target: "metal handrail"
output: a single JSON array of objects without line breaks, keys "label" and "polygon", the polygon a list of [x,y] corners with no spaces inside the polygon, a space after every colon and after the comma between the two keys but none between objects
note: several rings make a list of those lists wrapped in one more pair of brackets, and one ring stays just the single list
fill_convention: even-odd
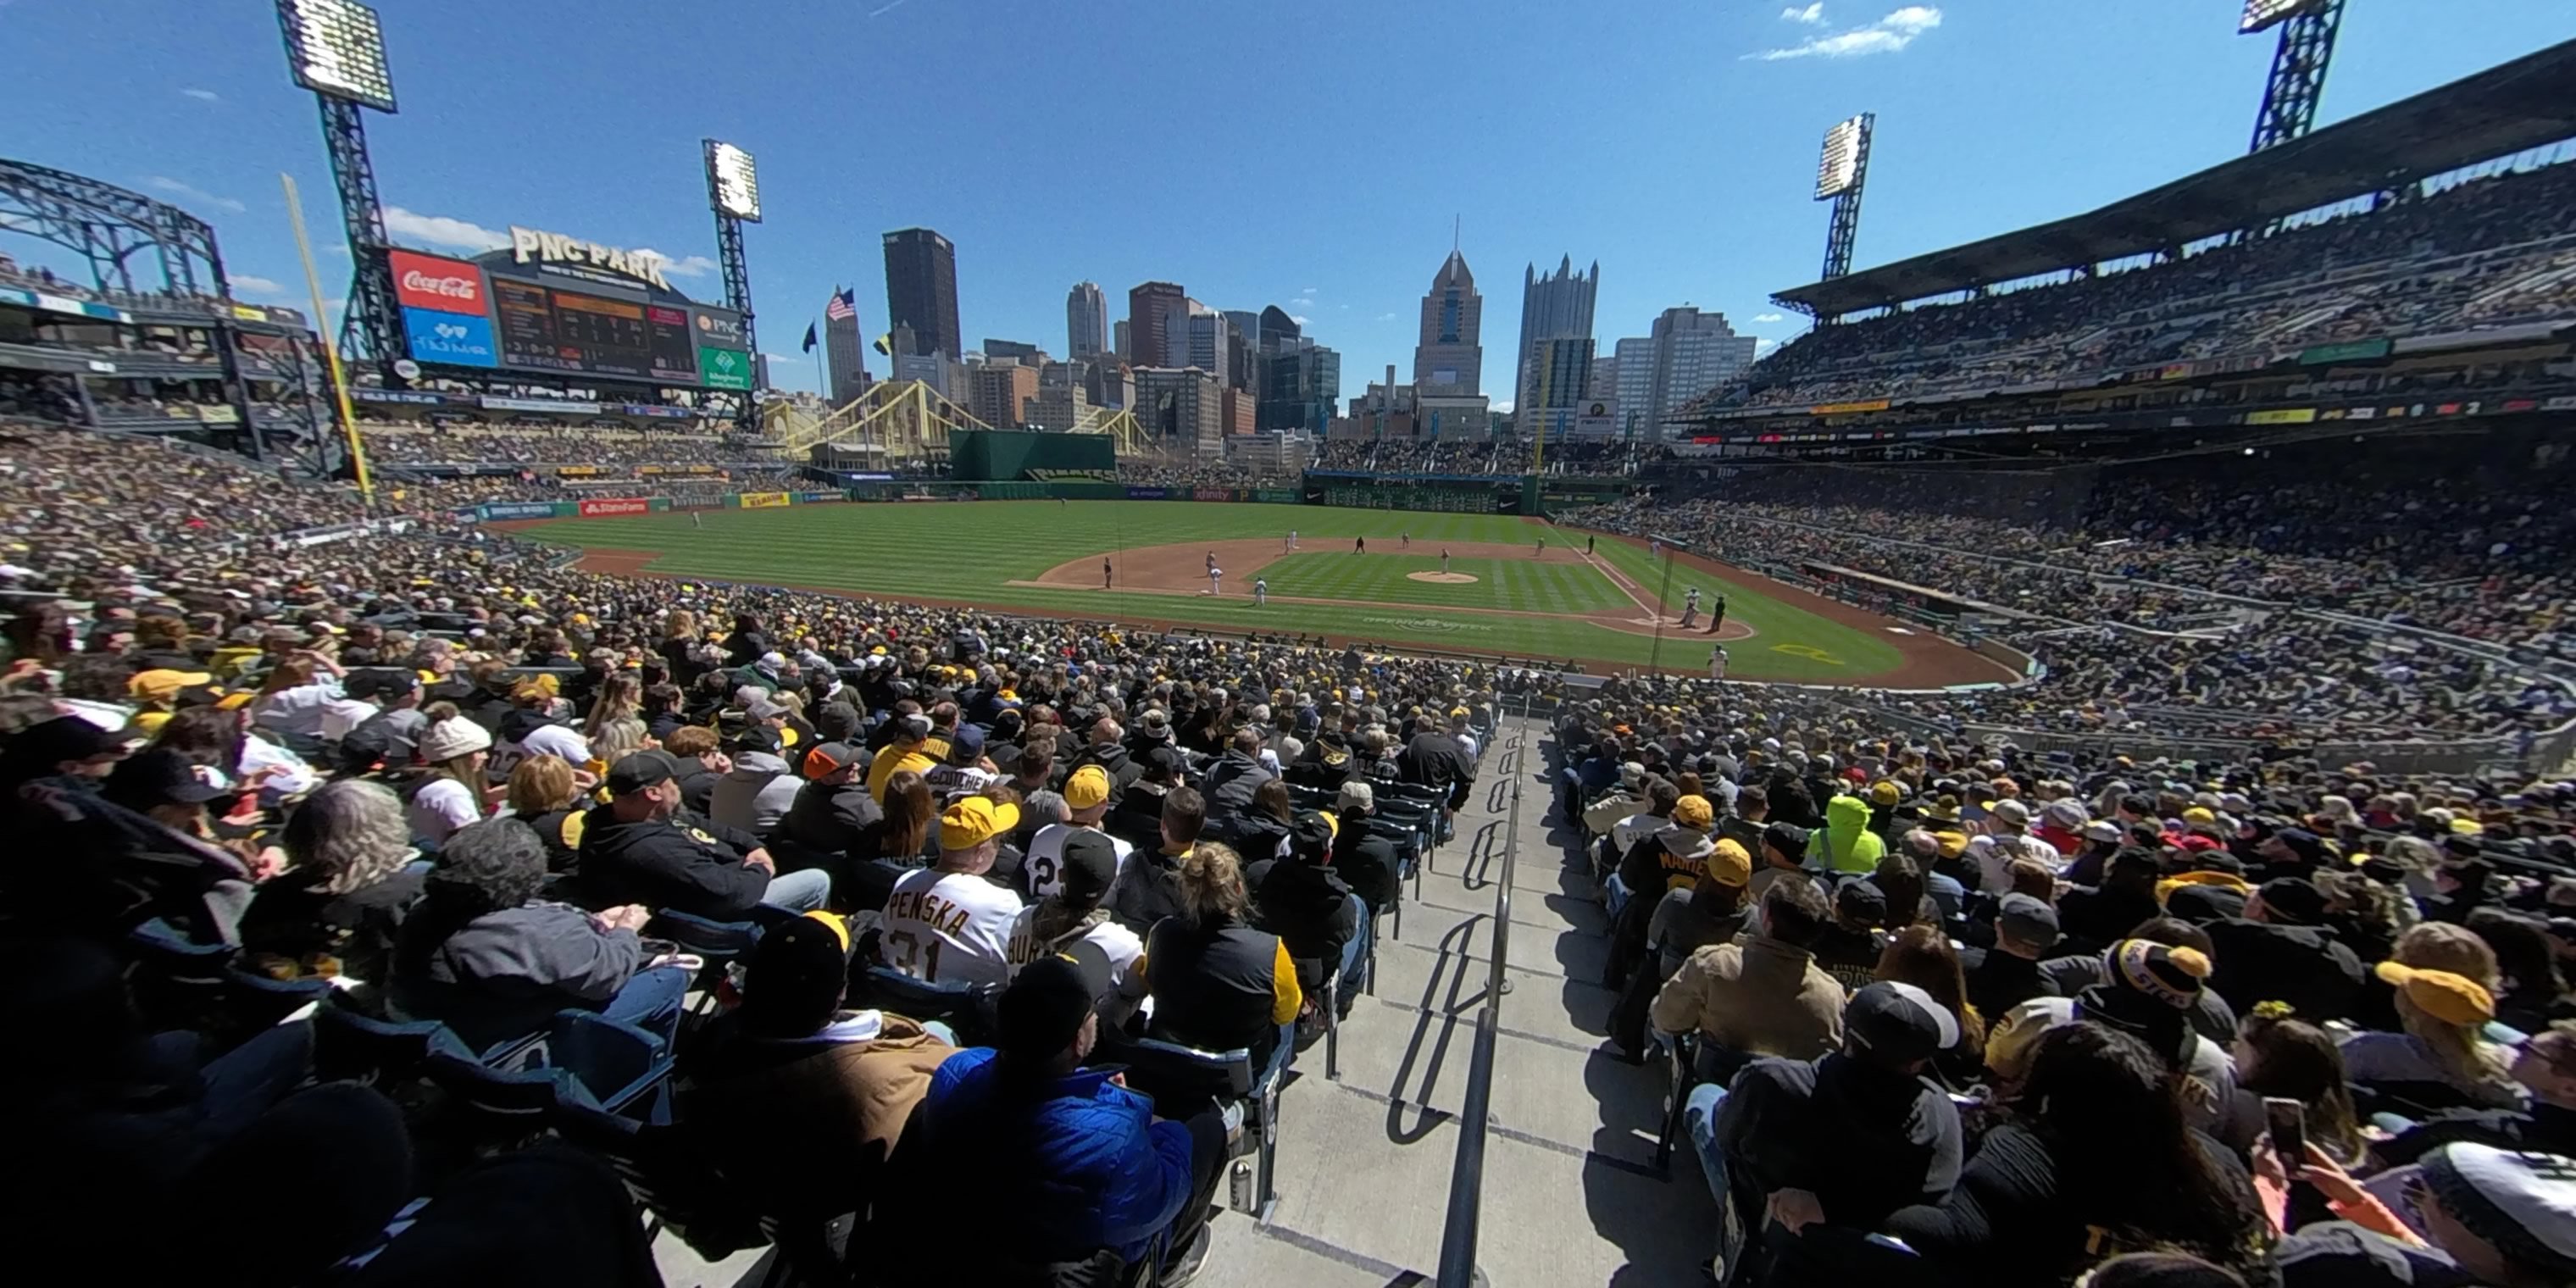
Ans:
[{"label": "metal handrail", "polygon": [[1470,1288],[1475,1283],[1482,1182],[1493,1065],[1499,1022],[1499,1006],[1506,987],[1511,892],[1516,858],[1528,736],[1526,705],[1523,724],[1516,734],[1507,769],[1513,776],[1504,851],[1496,889],[1488,980],[1477,1018],[1467,1085],[1459,1118],[1460,1136],[1455,1155],[1437,1277],[1438,1288]]}]

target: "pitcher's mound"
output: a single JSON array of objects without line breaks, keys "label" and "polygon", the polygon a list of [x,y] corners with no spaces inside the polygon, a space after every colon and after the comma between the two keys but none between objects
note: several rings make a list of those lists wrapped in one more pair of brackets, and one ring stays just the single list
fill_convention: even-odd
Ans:
[{"label": "pitcher's mound", "polygon": [[1407,579],[1421,582],[1437,584],[1467,584],[1479,581],[1478,577],[1469,574],[1434,572],[1426,572],[1406,573]]}]

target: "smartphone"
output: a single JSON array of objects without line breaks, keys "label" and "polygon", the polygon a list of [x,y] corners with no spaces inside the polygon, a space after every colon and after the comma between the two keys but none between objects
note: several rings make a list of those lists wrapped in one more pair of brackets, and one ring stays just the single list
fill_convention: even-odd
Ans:
[{"label": "smartphone", "polygon": [[2304,1103],[2296,1099],[2265,1097],[2262,1102],[2273,1147],[2285,1170],[2294,1178],[2305,1164],[2306,1148],[2304,1125]]}]

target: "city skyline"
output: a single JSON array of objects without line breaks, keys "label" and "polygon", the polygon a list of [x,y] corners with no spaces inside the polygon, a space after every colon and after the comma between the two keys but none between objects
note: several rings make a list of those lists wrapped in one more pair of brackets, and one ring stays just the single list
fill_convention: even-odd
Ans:
[{"label": "city skyline", "polygon": [[[794,344],[840,283],[855,290],[866,341],[889,330],[879,238],[903,227],[935,228],[957,247],[959,336],[1056,337],[1069,282],[1099,282],[1114,324],[1122,289],[1168,280],[1220,311],[1281,307],[1355,372],[1410,371],[1425,273],[1456,242],[1470,263],[1505,266],[1578,249],[1604,269],[1592,339],[1604,359],[1670,307],[1717,311],[1765,346],[1802,329],[1768,294],[1813,280],[1826,216],[1807,196],[1823,129],[1857,110],[1878,113],[1879,138],[1856,262],[1865,267],[2023,227],[2145,190],[2243,152],[2272,43],[2234,35],[2241,0],[2181,0],[2153,7],[1847,4],[1608,10],[1588,17],[1578,60],[1536,0],[1498,0],[1467,15],[1320,0],[1318,25],[1370,24],[1344,59],[1296,60],[1252,14],[1155,3],[1068,19],[1034,0],[742,13],[690,51],[693,94],[641,91],[631,62],[585,42],[528,38],[525,7],[459,0],[433,11],[383,7],[387,56],[404,110],[367,127],[393,240],[453,255],[491,248],[513,223],[660,253],[676,287],[703,301],[722,298],[697,141],[725,137],[758,157],[766,217],[744,235],[761,334],[783,388],[813,388],[814,364]],[[276,177],[296,178],[329,296],[344,292],[348,268],[310,99],[290,85],[268,10],[147,0],[113,8],[19,1],[5,16],[26,76],[86,90],[18,104],[16,157],[130,186],[210,220],[244,298],[309,308]],[[1102,175],[1084,150],[1027,148],[1013,137],[1030,120],[1109,123],[1178,64],[1277,79],[1332,144],[1300,165],[1304,195],[1258,198],[1277,163],[1223,154]],[[2460,0],[2447,6],[2354,5],[2344,25],[2320,120],[2330,124],[2576,34],[2576,9],[2510,0]],[[1426,58],[1539,70],[1448,113],[1417,116],[1387,88]],[[693,15],[673,4],[563,2],[562,28],[676,29]],[[1535,156],[1583,157],[1580,182],[1529,202],[1526,171]],[[1399,166],[1351,146],[1398,123],[1421,135]],[[1519,298],[1488,299],[1489,361],[1521,330]],[[1496,406],[1516,401],[1519,354],[1479,382]],[[952,92],[968,66],[995,88],[971,97]],[[70,268],[21,238],[21,260]],[[870,50],[867,77],[846,75],[852,49]],[[1014,29],[1046,33],[1042,42],[988,41]]]}]

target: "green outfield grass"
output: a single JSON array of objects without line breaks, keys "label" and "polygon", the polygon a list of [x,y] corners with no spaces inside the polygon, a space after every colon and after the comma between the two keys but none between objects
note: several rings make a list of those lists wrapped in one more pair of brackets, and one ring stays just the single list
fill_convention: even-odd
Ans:
[{"label": "green outfield grass", "polygon": [[[1656,655],[1653,639],[1571,617],[1512,617],[1456,610],[1476,608],[1578,614],[1629,606],[1626,594],[1586,564],[1457,559],[1451,569],[1485,579],[1465,586],[1409,582],[1405,572],[1438,570],[1437,556],[1347,553],[1352,538],[1386,541],[1530,543],[1535,526],[1517,517],[1229,503],[1011,501],[1007,502],[849,504],[698,512],[626,517],[543,521],[522,531],[533,539],[590,549],[657,553],[648,572],[896,597],[928,598],[1099,619],[1182,621],[1224,628],[1280,630],[1525,657],[1646,665]],[[1294,527],[1304,552],[1266,569],[1273,595],[1336,600],[1334,604],[1250,604],[1248,580],[1227,576],[1227,599],[1021,585],[1066,562],[1135,548],[1214,540],[1276,539]],[[1757,637],[1728,644],[1736,677],[1851,682],[1897,667],[1902,659],[1885,641],[1715,578],[1676,574],[1669,591],[1676,607],[1688,585],[1729,596],[1729,617],[1754,627]],[[1639,548],[1604,540],[1598,554],[1633,578],[1651,602],[1663,585],[1662,566]],[[1667,635],[1659,661],[1673,670],[1704,667],[1709,646],[1703,637]],[[1551,533],[1553,549],[1573,535]]]},{"label": "green outfield grass", "polygon": [[1272,595],[1445,607],[1497,608],[1548,613],[1581,613],[1624,608],[1637,615],[1633,602],[1597,570],[1586,564],[1456,558],[1448,570],[1480,579],[1473,583],[1445,584],[1409,580],[1410,574],[1441,572],[1438,555],[1375,554],[1363,557],[1344,550],[1334,553],[1302,553],[1279,559],[1262,570]]}]

